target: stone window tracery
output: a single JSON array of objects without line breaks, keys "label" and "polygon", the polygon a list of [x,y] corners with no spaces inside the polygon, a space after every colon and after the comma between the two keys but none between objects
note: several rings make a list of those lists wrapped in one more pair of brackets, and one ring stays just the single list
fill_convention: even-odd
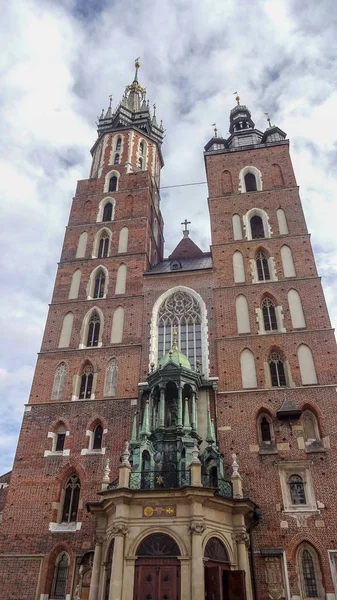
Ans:
[{"label": "stone window tracery", "polygon": [[99,346],[98,345],[99,340],[100,324],[100,319],[97,313],[95,312],[94,312],[90,320],[88,330],[87,343],[87,347]]},{"label": "stone window tracery", "polygon": [[264,327],[265,331],[277,330],[278,328],[276,313],[275,306],[270,298],[265,298],[262,303],[262,310]]},{"label": "stone window tracery", "polygon": [[67,369],[66,363],[62,362],[57,368],[55,374],[53,388],[51,398],[53,400],[59,400],[63,398],[65,382],[66,381]]},{"label": "stone window tracery", "polygon": [[94,289],[93,298],[102,298],[104,297],[105,285],[106,278],[105,277],[105,273],[101,270],[99,270],[96,275],[94,285]]},{"label": "stone window tracery", "polygon": [[192,366],[196,366],[196,361],[202,361],[201,319],[201,311],[200,306],[196,299],[186,292],[181,291],[177,291],[166,299],[162,304],[158,313],[158,354],[159,358],[165,354],[170,348],[173,342],[173,331],[176,327],[179,348],[188,358]]},{"label": "stone window tracery", "polygon": [[110,240],[108,234],[104,231],[100,238],[99,243],[98,254],[98,258],[104,258],[108,256],[109,248],[109,242]]},{"label": "stone window tracery", "polygon": [[271,279],[270,274],[270,272],[267,255],[263,252],[259,252],[256,257],[256,263],[258,278],[259,281],[266,281]]},{"label": "stone window tracery", "polygon": [[63,552],[57,559],[55,566],[53,579],[51,591],[51,598],[57,600],[64,600],[66,597],[66,590],[67,578],[69,563],[67,554]]},{"label": "stone window tracery", "polygon": [[79,503],[80,490],[81,486],[80,481],[77,475],[73,474],[68,480],[65,486],[65,493],[63,506],[62,519],[62,523],[67,523],[76,522]]},{"label": "stone window tracery", "polygon": [[93,369],[91,365],[86,365],[83,371],[81,378],[79,397],[79,399],[90,399],[91,397],[93,385]]},{"label": "stone window tracery", "polygon": [[104,396],[115,396],[116,394],[117,383],[118,371],[118,364],[116,358],[112,358],[109,362],[106,369],[106,373],[104,391]]},{"label": "stone window tracery", "polygon": [[287,385],[286,380],[284,364],[283,360],[278,352],[272,352],[269,359],[269,364],[271,380],[272,387],[283,387]]}]

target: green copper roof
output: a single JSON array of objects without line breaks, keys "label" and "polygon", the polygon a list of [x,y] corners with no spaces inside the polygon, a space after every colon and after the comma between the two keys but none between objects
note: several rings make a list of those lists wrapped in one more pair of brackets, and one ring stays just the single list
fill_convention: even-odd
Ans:
[{"label": "green copper roof", "polygon": [[171,363],[178,365],[180,365],[185,368],[191,369],[190,363],[186,355],[181,352],[175,344],[159,361],[158,366],[163,367]]}]

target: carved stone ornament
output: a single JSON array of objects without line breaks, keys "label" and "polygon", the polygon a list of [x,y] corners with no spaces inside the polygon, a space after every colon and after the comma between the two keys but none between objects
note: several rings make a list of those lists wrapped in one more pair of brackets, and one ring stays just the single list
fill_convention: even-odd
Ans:
[{"label": "carved stone ornament", "polygon": [[111,529],[111,533],[114,535],[121,535],[125,536],[128,532],[128,528],[125,524],[121,523],[116,523],[112,525]]},{"label": "carved stone ornament", "polygon": [[235,541],[238,543],[245,543],[246,547],[249,548],[250,544],[250,538],[248,533],[246,532],[240,532],[235,534]]},{"label": "carved stone ornament", "polygon": [[265,567],[266,581],[268,589],[268,595],[271,600],[280,600],[285,597],[283,581],[282,566],[281,560],[281,556],[276,556],[272,557],[265,557]]},{"label": "carved stone ornament", "polygon": [[189,529],[190,533],[200,535],[205,532],[206,526],[203,522],[199,521],[194,521],[190,524]]}]

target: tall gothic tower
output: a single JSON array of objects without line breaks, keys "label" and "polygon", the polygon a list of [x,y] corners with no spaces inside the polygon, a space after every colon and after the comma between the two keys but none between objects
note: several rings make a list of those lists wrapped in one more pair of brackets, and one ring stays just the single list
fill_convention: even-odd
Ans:
[{"label": "tall gothic tower", "polygon": [[134,78],[116,109],[101,112],[89,179],[77,183],[46,326],[11,476],[0,477],[0,493],[7,492],[0,528],[0,596],[7,600],[206,600],[337,599],[337,528],[335,522],[336,445],[335,386],[336,348],[289,155],[289,143],[283,130],[270,124],[264,134],[256,129],[248,108],[238,101],[230,116],[230,137],[213,136],[204,149],[212,239],[211,252],[203,252],[190,238],[186,226],[182,240],[168,258],[163,257],[163,229],[159,193],[163,128],[151,112],[138,78],[138,61]]}]

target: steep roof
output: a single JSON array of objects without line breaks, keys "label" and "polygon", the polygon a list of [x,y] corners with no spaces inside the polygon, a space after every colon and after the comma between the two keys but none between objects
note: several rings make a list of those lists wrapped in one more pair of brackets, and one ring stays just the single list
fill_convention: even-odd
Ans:
[{"label": "steep roof", "polygon": [[178,244],[169,257],[170,260],[175,259],[181,259],[188,258],[186,259],[196,258],[201,258],[204,254],[200,248],[188,237],[184,237]]}]

